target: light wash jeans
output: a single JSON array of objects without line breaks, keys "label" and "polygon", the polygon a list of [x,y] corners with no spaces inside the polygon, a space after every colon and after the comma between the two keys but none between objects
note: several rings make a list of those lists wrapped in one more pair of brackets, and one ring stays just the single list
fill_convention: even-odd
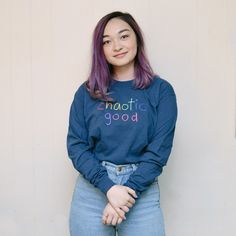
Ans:
[{"label": "light wash jeans", "polygon": [[[71,203],[69,222],[70,232],[70,236],[115,236],[117,231],[119,236],[165,236],[163,213],[160,207],[160,194],[158,182],[158,177],[150,187],[142,193],[128,213],[126,213],[126,220],[123,220],[122,223],[116,226],[110,225],[104,225],[102,222],[102,217],[103,211],[107,203],[107,197],[99,189],[95,187],[80,175],[79,175],[77,179]],[[101,164],[106,167],[110,179],[117,184],[122,185],[127,181],[129,177],[137,168],[139,164],[116,165],[110,162],[104,161]]]}]

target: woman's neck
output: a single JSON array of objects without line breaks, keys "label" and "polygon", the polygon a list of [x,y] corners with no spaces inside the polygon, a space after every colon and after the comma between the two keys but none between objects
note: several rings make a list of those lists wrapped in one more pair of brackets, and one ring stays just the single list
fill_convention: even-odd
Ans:
[{"label": "woman's neck", "polygon": [[134,67],[129,66],[129,68],[125,67],[117,67],[113,68],[113,76],[115,80],[125,81],[128,80],[134,79]]}]

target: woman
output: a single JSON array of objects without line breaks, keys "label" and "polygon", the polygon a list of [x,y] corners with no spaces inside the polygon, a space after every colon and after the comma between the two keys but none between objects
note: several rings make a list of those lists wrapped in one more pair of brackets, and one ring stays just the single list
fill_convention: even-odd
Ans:
[{"label": "woman", "polygon": [[104,17],[98,22],[93,35],[93,53],[91,71],[88,79],[76,91],[70,110],[67,144],[68,155],[72,161],[74,168],[80,172],[76,182],[70,209],[70,236],[100,236],[115,235],[117,230],[119,236],[161,236],[165,235],[163,215],[160,206],[160,194],[158,182],[158,176],[162,173],[162,169],[166,164],[171,151],[177,116],[177,106],[175,93],[171,84],[154,73],[145,54],[145,48],[141,30],[132,16],[128,13],[112,12]]}]

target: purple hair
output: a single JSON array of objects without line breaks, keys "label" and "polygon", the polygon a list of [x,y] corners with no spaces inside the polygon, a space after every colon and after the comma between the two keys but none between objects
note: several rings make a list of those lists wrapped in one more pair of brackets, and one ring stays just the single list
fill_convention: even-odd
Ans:
[{"label": "purple hair", "polygon": [[90,74],[88,78],[85,82],[87,88],[90,94],[93,98],[98,98],[107,101],[112,101],[112,99],[107,96],[108,89],[110,85],[113,69],[112,65],[107,62],[103,50],[103,36],[104,30],[109,20],[113,18],[118,18],[126,22],[134,31],[136,36],[137,42],[137,53],[134,60],[134,70],[135,76],[133,84],[135,88],[139,88],[142,89],[149,86],[155,75],[146,56],[145,49],[144,41],[141,30],[134,18],[128,13],[123,13],[119,11],[116,11],[106,15],[100,19],[95,28],[93,33],[92,52],[92,62]]}]

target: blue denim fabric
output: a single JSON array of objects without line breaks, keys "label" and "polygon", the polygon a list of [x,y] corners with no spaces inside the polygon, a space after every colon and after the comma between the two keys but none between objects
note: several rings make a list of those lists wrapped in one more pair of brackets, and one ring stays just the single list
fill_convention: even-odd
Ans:
[{"label": "blue denim fabric", "polygon": [[[77,178],[71,204],[69,223],[71,236],[115,236],[117,231],[119,236],[165,236],[163,213],[160,207],[160,194],[158,182],[158,178],[153,182],[147,190],[142,193],[128,213],[126,213],[126,219],[121,224],[116,226],[108,225],[104,225],[102,222],[102,214],[107,202],[106,196],[97,188],[96,188],[80,175]],[[122,185],[127,181],[129,177],[137,168],[139,164],[116,165],[110,162],[104,161],[101,164],[106,167],[110,179],[117,184]]]}]

